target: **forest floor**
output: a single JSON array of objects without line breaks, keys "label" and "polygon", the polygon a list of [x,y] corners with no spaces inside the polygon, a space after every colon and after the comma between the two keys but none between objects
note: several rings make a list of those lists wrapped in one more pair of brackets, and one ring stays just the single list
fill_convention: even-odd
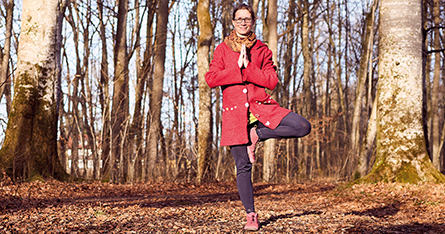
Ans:
[{"label": "forest floor", "polygon": [[[195,184],[168,183],[121,185],[97,182],[67,183],[50,180],[45,182],[38,181],[0,186],[0,233],[243,233],[242,229],[245,222],[245,215],[237,191],[235,182]],[[445,184],[410,184],[384,183],[348,186],[339,183],[323,182],[310,182],[294,184],[274,184],[254,183],[256,208],[259,214],[260,228],[259,233],[445,233]]]}]

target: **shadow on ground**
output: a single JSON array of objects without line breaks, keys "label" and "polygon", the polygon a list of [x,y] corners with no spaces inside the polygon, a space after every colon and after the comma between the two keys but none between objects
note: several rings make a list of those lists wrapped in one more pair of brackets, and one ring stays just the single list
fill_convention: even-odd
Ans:
[{"label": "shadow on ground", "polygon": [[[137,205],[141,207],[151,207],[155,208],[170,207],[192,206],[207,203],[212,203],[234,201],[239,201],[239,197],[235,183],[221,183],[221,187],[224,187],[225,192],[220,192],[216,191],[212,193],[212,190],[205,188],[206,184],[196,185],[191,185],[187,188],[179,189],[175,188],[158,191],[147,191],[146,193],[139,191],[121,191],[111,188],[102,189],[99,194],[93,194],[97,191],[91,191],[86,188],[75,188],[83,190],[81,194],[67,197],[54,197],[43,196],[46,198],[39,198],[35,196],[11,196],[0,199],[0,214],[10,211],[14,211],[37,208],[45,208],[50,206],[79,205],[85,204],[118,207],[125,207]],[[268,195],[272,194],[277,195],[312,193],[317,193],[335,189],[334,185],[324,185],[309,187],[297,184],[276,190],[275,187],[284,185],[276,184],[260,184],[254,186],[255,196]]]}]

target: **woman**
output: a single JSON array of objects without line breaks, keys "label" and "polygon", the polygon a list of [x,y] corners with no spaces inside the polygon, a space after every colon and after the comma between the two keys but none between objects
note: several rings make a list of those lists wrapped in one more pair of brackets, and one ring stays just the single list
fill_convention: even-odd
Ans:
[{"label": "woman", "polygon": [[254,152],[257,142],[272,138],[280,139],[285,138],[302,137],[310,133],[311,125],[306,119],[295,113],[282,107],[265,92],[265,88],[273,90],[278,83],[276,68],[272,60],[272,52],[265,44],[258,40],[252,30],[255,19],[255,15],[251,6],[244,4],[235,6],[232,17],[232,23],[235,29],[216,49],[208,72],[205,77],[210,88],[221,86],[223,94],[223,109],[221,146],[229,146],[237,168],[237,185],[240,197],[247,214],[247,223],[243,229],[255,231],[259,229],[258,216],[254,207],[253,188],[251,178],[251,171],[255,158]]}]

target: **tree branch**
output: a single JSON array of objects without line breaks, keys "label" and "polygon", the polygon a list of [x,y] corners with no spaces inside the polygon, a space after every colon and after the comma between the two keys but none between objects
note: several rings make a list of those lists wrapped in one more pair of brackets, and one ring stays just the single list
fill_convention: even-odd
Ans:
[{"label": "tree branch", "polygon": [[433,26],[435,27],[430,27],[426,29],[425,30],[425,34],[426,34],[430,31],[436,29],[445,29],[445,26]]},{"label": "tree branch", "polygon": [[432,53],[443,52],[445,51],[445,49],[440,49],[436,50],[433,50],[427,51],[428,54]]}]

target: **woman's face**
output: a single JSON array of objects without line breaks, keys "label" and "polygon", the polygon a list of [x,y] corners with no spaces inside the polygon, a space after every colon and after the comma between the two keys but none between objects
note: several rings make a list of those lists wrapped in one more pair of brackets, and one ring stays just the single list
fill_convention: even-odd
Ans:
[{"label": "woman's face", "polygon": [[246,36],[251,32],[253,24],[254,24],[254,20],[251,15],[249,11],[245,9],[241,9],[237,11],[236,11],[234,20],[233,18],[232,21],[236,31],[239,35]]}]

